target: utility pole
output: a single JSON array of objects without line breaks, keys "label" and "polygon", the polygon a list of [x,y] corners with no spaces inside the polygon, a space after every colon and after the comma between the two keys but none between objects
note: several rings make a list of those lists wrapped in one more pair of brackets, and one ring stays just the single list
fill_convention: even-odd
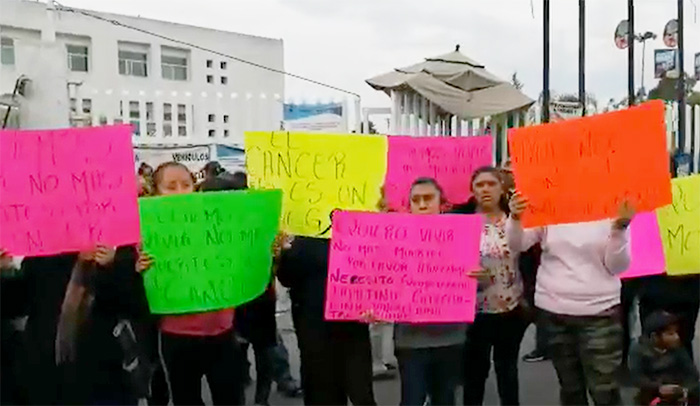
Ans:
[{"label": "utility pole", "polygon": [[629,26],[628,39],[628,106],[633,106],[635,102],[634,67],[634,58],[635,36],[634,13],[634,0],[628,0],[628,22]]},{"label": "utility pole", "polygon": [[586,100],[585,65],[586,45],[585,37],[586,23],[585,0],[579,0],[579,62],[578,93],[579,101],[582,107],[582,116],[586,117],[586,110],[587,109]]},{"label": "utility pole", "polygon": [[547,124],[550,120],[550,82],[549,84],[550,63],[550,0],[544,0],[543,3],[543,78],[542,105],[542,122]]},{"label": "utility pole", "polygon": [[677,93],[679,113],[678,122],[678,150],[681,152],[685,152],[685,135],[686,113],[686,98],[684,60],[684,0],[678,0],[678,44],[679,68],[680,76],[679,76]]}]

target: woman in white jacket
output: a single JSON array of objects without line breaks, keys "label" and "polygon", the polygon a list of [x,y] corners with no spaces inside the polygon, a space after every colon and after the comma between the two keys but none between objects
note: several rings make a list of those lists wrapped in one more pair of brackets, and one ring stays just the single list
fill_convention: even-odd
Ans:
[{"label": "woman in white jacket", "polygon": [[522,252],[539,242],[543,250],[536,283],[535,304],[539,310],[549,338],[548,348],[560,382],[560,401],[562,405],[577,405],[588,404],[588,393],[596,405],[621,405],[617,373],[622,361],[622,334],[620,299],[620,282],[618,275],[627,269],[630,263],[629,224],[635,212],[626,203],[621,206],[618,219],[593,222],[540,227],[523,230],[519,219],[528,206],[528,200],[517,192],[510,202],[511,214],[507,224],[508,243],[513,252]]}]

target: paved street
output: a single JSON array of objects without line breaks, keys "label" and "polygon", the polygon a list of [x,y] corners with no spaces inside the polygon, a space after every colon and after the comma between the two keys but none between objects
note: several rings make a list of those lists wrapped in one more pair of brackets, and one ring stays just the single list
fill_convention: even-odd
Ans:
[{"label": "paved street", "polygon": [[[558,405],[558,385],[555,372],[550,362],[532,363],[520,362],[520,385],[521,401],[523,405]],[[281,291],[282,298],[278,306],[279,313],[277,321],[290,354],[290,360],[293,376],[299,379],[299,354],[289,312],[289,305]],[[399,380],[396,376],[394,379],[375,381],[375,396],[379,405],[399,405]],[[493,371],[487,383],[485,405],[499,405],[495,377]],[[303,405],[302,399],[289,399],[276,392],[273,386],[272,395],[270,401],[270,405]],[[528,352],[534,347],[534,334],[535,330],[531,325],[526,334],[521,347],[522,355]],[[625,388],[623,392],[624,404],[632,404],[633,389]],[[253,401],[254,384],[247,389],[247,400],[250,405]],[[700,360],[696,351],[696,366]],[[639,335],[639,325],[634,335]],[[253,363],[251,350],[249,357]],[[250,372],[254,375],[254,367]],[[700,322],[697,328],[700,332]],[[211,404],[209,398],[207,403]]]}]

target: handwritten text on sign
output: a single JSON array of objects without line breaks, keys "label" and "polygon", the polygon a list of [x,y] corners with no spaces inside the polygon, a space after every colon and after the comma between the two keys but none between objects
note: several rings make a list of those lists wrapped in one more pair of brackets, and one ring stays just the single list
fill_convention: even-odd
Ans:
[{"label": "handwritten text on sign", "polygon": [[492,138],[488,136],[451,138],[447,137],[427,138],[405,137],[392,136],[387,138],[389,143],[385,194],[389,207],[396,211],[406,211],[409,206],[410,187],[414,180],[421,177],[429,177],[437,180],[443,189],[448,201],[452,203],[461,203],[466,202],[470,195],[470,179],[474,170],[492,164]]},{"label": "handwritten text on sign", "polygon": [[622,202],[627,200],[640,212],[650,211],[671,203],[671,196],[663,102],[653,101],[625,110],[557,123],[514,129],[508,137],[517,188],[530,200],[530,207],[523,220],[525,226],[530,227],[541,225],[592,221],[615,217]]},{"label": "handwritten text on sign", "polygon": [[210,192],[140,199],[143,239],[143,249],[154,258],[155,266],[146,272],[144,282],[150,308],[153,313],[168,314],[213,310],[233,307],[254,299],[264,291],[270,280],[271,262],[271,245],[277,232],[281,207],[281,191],[265,191],[227,192]]},{"label": "handwritten text on sign", "polygon": [[415,323],[473,321],[475,309],[476,281],[466,274],[479,269],[479,244],[484,220],[480,216],[452,215],[435,215],[381,214],[350,212],[339,212],[334,215],[325,309],[326,320],[361,320],[364,312],[371,311],[380,320]]},{"label": "handwritten text on sign", "polygon": [[[386,137],[362,135],[334,135],[278,132],[270,133],[253,132],[245,134],[246,163],[251,187],[258,189],[280,188],[284,191],[282,228],[291,234],[317,237],[330,226],[330,214],[333,209],[362,210],[376,210],[386,170]],[[321,237],[330,237],[328,232]]]},{"label": "handwritten text on sign", "polygon": [[131,130],[129,126],[114,126],[38,131],[0,131],[0,232],[0,246],[15,255],[39,256],[90,249],[98,243],[114,246],[138,243],[140,239],[137,199],[137,190],[131,141]]},{"label": "handwritten text on sign", "polygon": [[673,179],[672,183],[673,189],[673,204],[657,210],[660,231],[664,246],[668,275],[700,274],[700,175],[686,177]]}]

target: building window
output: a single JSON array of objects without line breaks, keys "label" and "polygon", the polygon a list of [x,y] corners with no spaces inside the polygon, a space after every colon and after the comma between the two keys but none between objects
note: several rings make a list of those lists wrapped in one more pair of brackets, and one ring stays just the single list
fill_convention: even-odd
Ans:
[{"label": "building window", "polygon": [[75,98],[70,98],[69,103],[70,101],[70,109],[71,113],[77,113],[77,99]]},{"label": "building window", "polygon": [[163,121],[167,122],[172,121],[172,105],[169,103],[165,103],[163,106]]},{"label": "building window", "polygon": [[82,102],[82,112],[85,114],[91,114],[92,108],[92,104],[91,99],[83,99]]},{"label": "building window", "polygon": [[116,118],[113,120],[113,124],[116,125],[124,123],[122,122],[124,121],[120,118]]},{"label": "building window", "polygon": [[223,135],[225,138],[229,137],[229,130],[227,129],[225,129],[223,133]]},{"label": "building window", "polygon": [[182,104],[178,104],[178,123],[182,124],[186,123],[186,105]]},{"label": "building window", "polygon": [[125,75],[141,77],[147,77],[147,53],[145,52],[132,51],[118,50],[119,66],[119,72],[121,75]]},{"label": "building window", "polygon": [[214,129],[209,129],[208,132],[208,136],[211,137],[215,137],[216,132],[215,131]]},{"label": "building window", "polygon": [[206,59],[206,67],[208,68],[212,68],[213,64],[213,60],[208,59],[207,61]]},{"label": "building window", "polygon": [[206,78],[207,83],[208,83],[212,84],[214,81],[214,79],[213,75],[207,75]]},{"label": "building window", "polygon": [[215,122],[215,114],[209,114],[208,117],[208,122],[212,123]]},{"label": "building window", "polygon": [[186,137],[187,135],[187,130],[185,125],[179,125],[178,128],[178,135],[181,137]]},{"label": "building window", "polygon": [[226,85],[227,83],[227,77],[223,76],[221,78],[221,83],[222,85]]},{"label": "building window", "polygon": [[130,123],[132,126],[133,135],[136,136],[140,136],[140,121],[135,120],[131,120]]},{"label": "building window", "polygon": [[229,121],[229,115],[223,115],[223,121],[224,123],[228,123]]},{"label": "building window", "polygon": [[220,64],[221,69],[223,70],[227,69],[227,62],[225,61],[221,61]]},{"label": "building window", "polygon": [[124,116],[123,111],[123,102],[121,99],[119,102],[119,117],[123,117]]},{"label": "building window", "polygon": [[156,130],[156,124],[154,121],[154,104],[151,102],[146,102],[146,117],[147,135],[152,137],[155,136]]},{"label": "building window", "polygon": [[187,81],[187,57],[170,56],[162,55],[161,59],[162,75],[163,79],[181,81]]},{"label": "building window", "polygon": [[137,101],[130,101],[129,104],[129,117],[132,119],[139,119],[140,117],[140,103]]},{"label": "building window", "polygon": [[88,46],[71,45],[67,45],[68,61],[68,66],[69,70],[77,72],[88,72]]},{"label": "building window", "polygon": [[0,63],[3,65],[15,65],[14,39],[6,37],[2,37],[0,40]]},{"label": "building window", "polygon": [[172,125],[169,123],[164,123],[163,126],[163,136],[166,137],[171,137],[172,135]]}]

